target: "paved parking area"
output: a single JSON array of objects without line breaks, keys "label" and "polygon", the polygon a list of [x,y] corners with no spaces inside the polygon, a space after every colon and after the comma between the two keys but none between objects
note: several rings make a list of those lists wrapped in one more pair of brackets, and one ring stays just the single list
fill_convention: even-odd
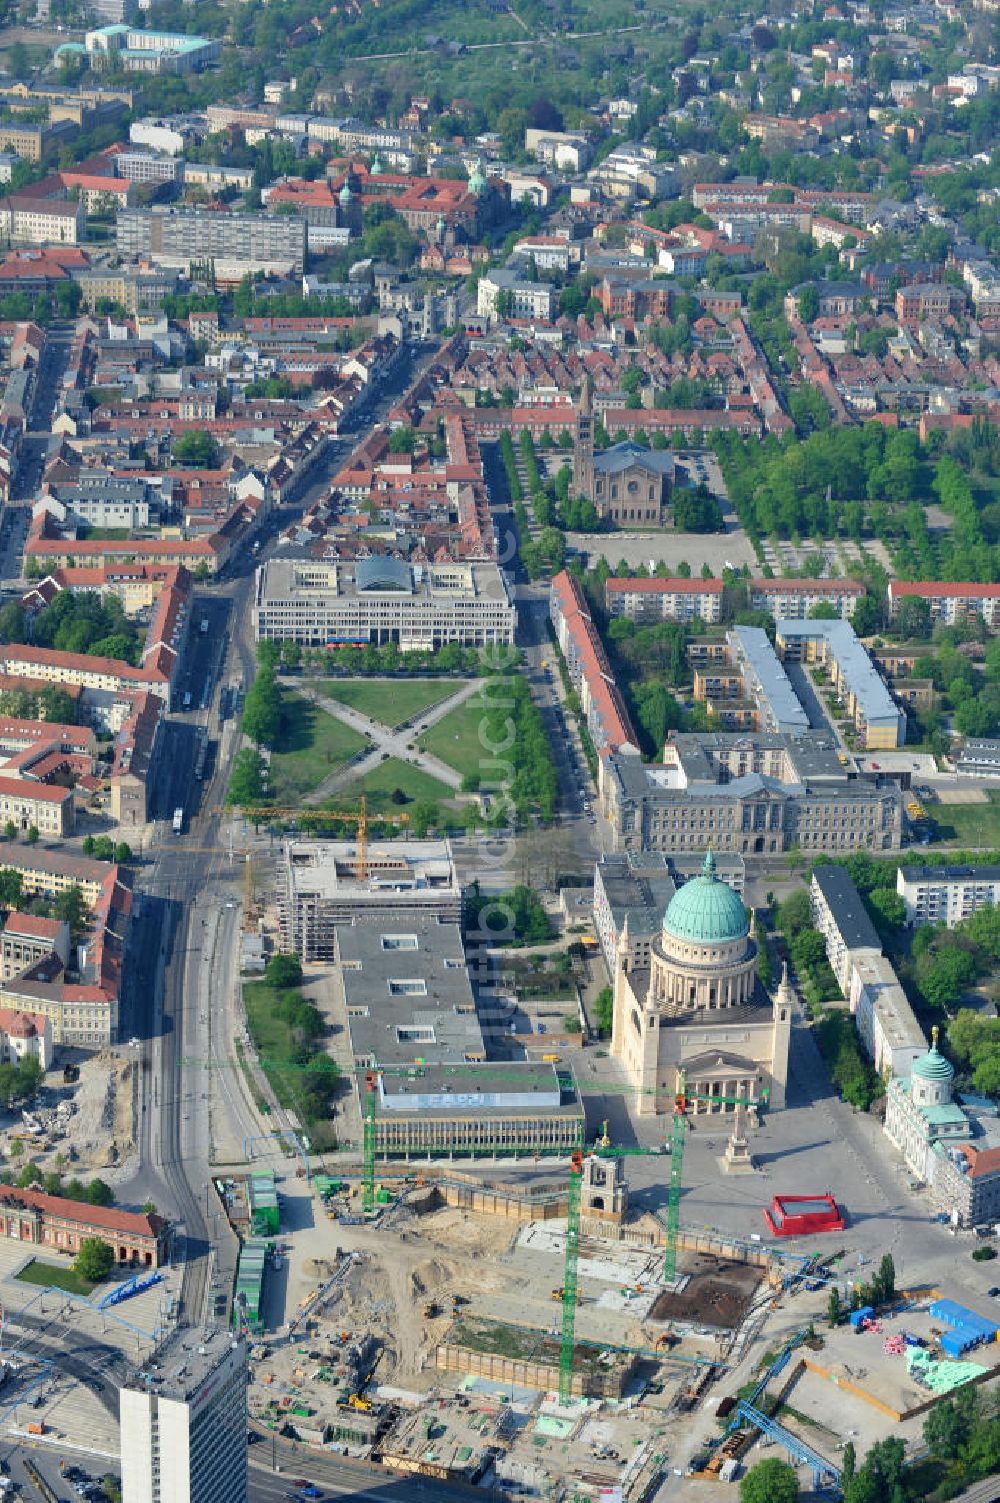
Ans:
[{"label": "paved parking area", "polygon": [[649,568],[663,561],[674,574],[682,561],[688,563],[695,576],[706,562],[715,578],[721,578],[725,567],[740,568],[747,564],[753,572],[757,567],[756,555],[745,533],[739,529],[725,534],[699,534],[670,531],[652,531],[644,533],[616,532],[605,534],[567,533],[568,546],[586,557],[587,567],[591,567],[603,556],[613,568],[623,559],[633,569],[643,565]]}]

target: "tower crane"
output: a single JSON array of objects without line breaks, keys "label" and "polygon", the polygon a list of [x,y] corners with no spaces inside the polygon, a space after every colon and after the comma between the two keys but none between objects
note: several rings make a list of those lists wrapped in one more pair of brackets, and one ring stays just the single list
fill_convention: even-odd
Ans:
[{"label": "tower crane", "polygon": [[[704,1102],[713,1105],[750,1106],[758,1103],[746,1096],[727,1096],[687,1091],[685,1071],[678,1068],[670,1137],[671,1160],[666,1223],[666,1244],[663,1272],[664,1282],[671,1283],[675,1279],[685,1139],[687,1129],[686,1112],[689,1103]],[[576,1151],[571,1162],[567,1200],[566,1260],[562,1296],[562,1335],[560,1351],[560,1402],[570,1399],[573,1367],[583,1164],[582,1154]],[[608,1147],[607,1123],[593,1152],[598,1158],[637,1153],[652,1153],[653,1149]],[[765,1089],[758,1100],[765,1105],[770,1093]]]}]

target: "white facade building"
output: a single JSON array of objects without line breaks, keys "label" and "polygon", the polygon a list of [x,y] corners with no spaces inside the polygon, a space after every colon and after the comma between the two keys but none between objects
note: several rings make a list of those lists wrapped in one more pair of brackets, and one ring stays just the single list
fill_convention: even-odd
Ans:
[{"label": "white facade building", "polygon": [[256,639],[292,640],[306,646],[397,643],[402,650],[431,649],[450,643],[471,647],[513,643],[517,613],[502,572],[492,563],[448,563],[413,565],[397,559],[378,557],[347,563],[277,557],[257,570],[254,616]]},{"label": "white facade building", "polygon": [[480,317],[551,320],[555,305],[554,289],[550,283],[523,280],[517,273],[501,269],[493,269],[479,279],[477,295],[477,313]]},{"label": "white facade building", "polygon": [[159,1353],[153,1365],[156,1386],[124,1387],[120,1390],[120,1418],[123,1503],[247,1503],[247,1357],[245,1345],[226,1332],[208,1333],[186,1330]]},{"label": "white facade building", "polygon": [[980,908],[1000,903],[1000,866],[965,867],[922,867],[897,868],[896,891],[905,904],[907,925],[911,927],[941,923],[951,928]]}]

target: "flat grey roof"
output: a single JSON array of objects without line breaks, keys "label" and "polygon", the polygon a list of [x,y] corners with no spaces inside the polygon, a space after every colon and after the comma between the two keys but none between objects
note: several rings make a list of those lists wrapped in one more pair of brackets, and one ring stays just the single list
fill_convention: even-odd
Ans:
[{"label": "flat grey roof", "polygon": [[881,942],[854,883],[845,868],[832,864],[817,866],[813,872],[813,878],[822,893],[847,948],[852,950],[866,948],[882,952]]},{"label": "flat grey roof", "polygon": [[749,667],[756,679],[756,687],[765,700],[781,732],[809,731],[810,726],[808,714],[800,702],[783,668],[765,631],[758,627],[735,626],[729,635],[736,649],[736,657]]},{"label": "flat grey roof", "polygon": [[798,621],[781,618],[776,623],[776,633],[779,640],[823,638],[836,661],[844,680],[860,704],[865,721],[870,725],[891,722],[898,725],[903,714],[895,702],[849,622],[843,620],[831,621],[814,620]]},{"label": "flat grey roof", "polygon": [[1000,883],[1000,865],[987,865],[976,867],[965,865],[944,865],[942,866],[905,866],[898,868],[903,876],[904,881],[950,883],[967,882]]},{"label": "flat grey roof", "polygon": [[343,982],[353,1058],[360,1065],[375,1064],[416,1066],[420,1060],[429,1064],[456,1063],[485,1059],[485,1048],[466,963],[460,925],[423,917],[396,917],[390,909],[380,917],[337,926],[336,933],[340,976]]},{"label": "flat grey roof", "polygon": [[139,1374],[124,1386],[133,1390],[148,1391],[160,1398],[186,1402],[193,1398],[214,1370],[235,1350],[245,1351],[244,1343],[226,1329],[183,1328],[161,1345]]},{"label": "flat grey roof", "polygon": [[454,1066],[434,1065],[409,1072],[404,1076],[382,1076],[379,1083],[380,1103],[396,1119],[413,1115],[452,1116],[458,1113],[500,1111],[514,1115],[544,1111],[580,1115],[581,1105],[575,1079],[569,1066],[544,1062],[526,1061],[522,1062],[484,1062]]},{"label": "flat grey roof", "polygon": [[676,885],[668,869],[666,858],[655,853],[628,852],[622,855],[604,855],[597,864],[597,873],[613,916],[616,930],[620,930],[627,916],[632,935],[654,934],[659,930],[665,910],[676,891]]}]

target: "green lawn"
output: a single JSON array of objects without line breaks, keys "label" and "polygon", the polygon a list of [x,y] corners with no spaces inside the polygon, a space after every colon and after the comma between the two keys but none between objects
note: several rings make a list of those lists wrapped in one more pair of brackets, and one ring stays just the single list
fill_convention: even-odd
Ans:
[{"label": "green lawn", "polygon": [[957,805],[938,803],[928,804],[928,813],[933,823],[935,841],[956,845],[963,849],[1000,849],[1000,804],[995,793],[991,792],[989,804],[974,803]]},{"label": "green lawn", "polygon": [[69,1263],[49,1264],[33,1258],[16,1276],[18,1280],[43,1287],[54,1287],[67,1292],[88,1297],[96,1285],[78,1275]]},{"label": "green lawn", "polygon": [[436,756],[463,776],[481,772],[483,760],[491,761],[491,753],[481,744],[480,731],[485,714],[480,695],[476,694],[453,710],[418,739],[419,746]]},{"label": "green lawn", "polygon": [[299,695],[286,690],[283,702],[282,733],[271,759],[271,788],[278,805],[294,805],[321,784],[323,780],[369,744],[364,737]]},{"label": "green lawn", "polygon": [[397,788],[406,795],[408,801],[421,801],[428,800],[436,802],[454,797],[454,791],[418,767],[395,758],[388,758],[361,779],[353,782],[333,801],[338,808],[360,798],[362,791],[367,795],[369,807],[373,812],[405,812],[406,804],[394,804],[391,796]]},{"label": "green lawn", "polygon": [[[300,1062],[298,1032],[280,1012],[279,1007],[283,994],[262,981],[244,983],[243,994],[249,1031],[261,1065],[278,1101],[283,1107],[293,1110],[307,1130],[314,1148],[321,1151],[335,1144],[336,1138],[332,1124],[325,1115],[318,1117],[306,1093],[308,1082],[308,1060]],[[316,1057],[325,1054],[319,1041],[315,1049]]]},{"label": "green lawn", "polygon": [[316,686],[322,695],[350,707],[390,728],[397,728],[456,692],[463,685],[459,679],[379,679],[320,680]]}]

